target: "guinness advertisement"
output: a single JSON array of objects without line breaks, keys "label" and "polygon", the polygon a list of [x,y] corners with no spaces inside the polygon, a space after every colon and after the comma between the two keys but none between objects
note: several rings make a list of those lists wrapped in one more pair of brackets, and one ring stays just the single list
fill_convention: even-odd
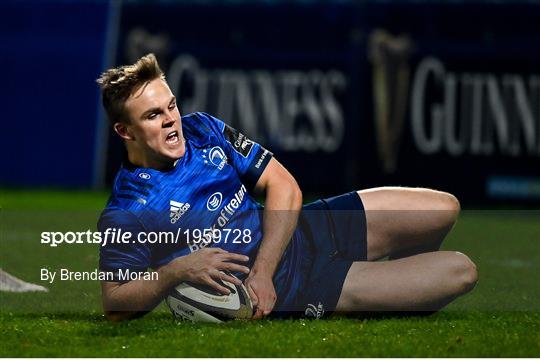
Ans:
[{"label": "guinness advertisement", "polygon": [[[154,52],[165,70],[168,82],[179,100],[181,114],[202,110],[216,116],[269,149],[295,175],[304,191],[327,196],[350,190],[376,186],[395,185],[433,187],[455,193],[464,203],[517,202],[538,203],[540,198],[540,49],[535,45],[540,35],[540,13],[527,4],[434,4],[430,2],[372,4],[294,5],[196,5],[127,3],[121,9],[115,64],[130,63],[148,52]],[[110,137],[106,178],[109,183],[122,158],[122,144],[114,137]]]},{"label": "guinness advertisement", "polygon": [[377,174],[370,185],[375,185],[379,181],[397,184],[431,186],[454,192],[466,203],[509,202],[540,202],[540,50],[530,46],[540,34],[538,24],[539,12],[523,4],[464,4],[458,6],[431,4],[370,6],[372,27],[368,31],[367,47],[371,70],[371,89],[372,109],[364,114],[374,120],[375,143],[370,145],[377,149]]}]

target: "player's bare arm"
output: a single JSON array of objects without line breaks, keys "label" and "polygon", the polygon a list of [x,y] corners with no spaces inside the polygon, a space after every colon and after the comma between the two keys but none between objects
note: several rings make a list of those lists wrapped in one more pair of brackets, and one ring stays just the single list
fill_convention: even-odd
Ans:
[{"label": "player's bare arm", "polygon": [[254,318],[260,318],[267,315],[272,311],[276,298],[276,294],[272,280],[273,275],[285,249],[289,242],[296,225],[300,209],[302,205],[302,194],[295,179],[274,157],[269,163],[256,185],[256,191],[265,192],[266,196],[263,218],[263,239],[257,257],[249,275],[245,282],[256,310]]},{"label": "player's bare arm", "polygon": [[114,321],[126,320],[139,317],[156,307],[173,288],[181,282],[187,281],[207,285],[226,295],[231,291],[220,284],[218,280],[225,280],[240,286],[241,281],[236,278],[226,274],[221,271],[249,273],[249,268],[240,264],[249,260],[247,256],[227,252],[219,248],[206,248],[186,256],[180,257],[161,267],[157,270],[158,280],[133,280],[125,283],[104,281],[101,283],[103,308],[108,319]]}]

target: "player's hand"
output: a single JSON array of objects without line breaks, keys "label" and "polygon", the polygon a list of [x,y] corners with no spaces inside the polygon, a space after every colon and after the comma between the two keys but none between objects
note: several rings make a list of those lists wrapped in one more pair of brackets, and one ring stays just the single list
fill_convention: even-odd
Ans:
[{"label": "player's hand", "polygon": [[277,296],[276,295],[275,288],[271,276],[264,274],[251,272],[245,281],[245,285],[252,301],[252,303],[255,311],[252,319],[261,319],[263,316],[267,316],[273,310]]},{"label": "player's hand", "polygon": [[235,262],[246,262],[250,259],[244,255],[228,252],[219,248],[203,248],[189,255],[177,258],[170,263],[175,269],[176,277],[182,281],[187,281],[207,285],[215,289],[221,293],[228,295],[231,291],[219,283],[219,280],[227,281],[234,284],[238,285],[242,284],[240,280],[224,273],[222,271],[249,273],[250,269],[243,265],[238,264]]}]

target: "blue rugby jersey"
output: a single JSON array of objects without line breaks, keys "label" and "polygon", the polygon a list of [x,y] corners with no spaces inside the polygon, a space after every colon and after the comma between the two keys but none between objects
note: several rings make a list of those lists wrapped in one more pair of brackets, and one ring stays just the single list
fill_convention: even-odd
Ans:
[{"label": "blue rugby jersey", "polygon": [[[137,168],[128,164],[123,165],[115,179],[111,196],[98,222],[98,230],[104,232],[108,229],[119,229],[133,233],[130,243],[108,243],[100,248],[100,269],[104,271],[130,270],[137,271],[160,267],[177,257],[186,255],[204,246],[217,246],[228,251],[250,256],[249,266],[253,265],[262,237],[262,206],[253,199],[250,193],[272,157],[270,152],[221,121],[205,113],[195,113],[182,117],[182,127],[185,140],[186,152],[169,172],[145,168]],[[299,254],[303,249],[304,237],[298,228],[281,260],[274,278],[279,303],[290,303],[303,280]],[[145,235],[151,232],[170,232],[180,237],[178,242],[144,243],[137,241],[138,233]],[[208,244],[204,245],[196,235],[204,234],[205,228]],[[212,229],[217,238],[211,238]]]}]

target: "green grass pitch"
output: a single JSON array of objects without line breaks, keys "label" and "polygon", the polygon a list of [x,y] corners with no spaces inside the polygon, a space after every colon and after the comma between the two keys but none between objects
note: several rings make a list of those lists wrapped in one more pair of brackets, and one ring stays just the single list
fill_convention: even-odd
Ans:
[{"label": "green grass pitch", "polygon": [[302,320],[268,320],[248,322],[235,321],[220,325],[187,323],[174,320],[163,304],[147,316],[127,323],[113,324],[106,321],[101,313],[99,283],[90,281],[42,283],[38,269],[66,267],[75,270],[95,270],[98,257],[97,245],[66,245],[52,248],[39,243],[41,231],[94,230],[96,217],[107,199],[105,193],[48,191],[0,191],[0,267],[25,280],[49,286],[50,292],[16,294],[0,292],[0,357],[305,357],[540,357],[540,211],[463,211],[458,223],[445,243],[444,248],[462,251],[470,255],[479,267],[480,280],[474,291],[437,313],[426,317],[336,318],[316,321]]}]

